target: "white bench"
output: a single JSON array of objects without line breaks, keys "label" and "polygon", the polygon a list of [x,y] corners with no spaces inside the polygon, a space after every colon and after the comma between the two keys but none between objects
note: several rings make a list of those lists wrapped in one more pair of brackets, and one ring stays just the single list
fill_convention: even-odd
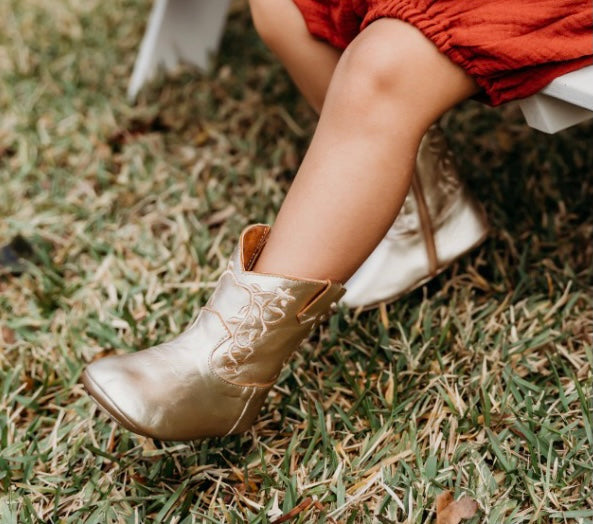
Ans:
[{"label": "white bench", "polygon": [[171,71],[182,61],[194,65],[203,70],[208,68],[210,57],[218,48],[230,2],[230,0],[155,0],[153,6],[128,87],[128,98],[133,101],[144,84],[153,77],[159,66],[163,66],[166,70]]},{"label": "white bench", "polygon": [[519,101],[520,107],[529,126],[548,133],[553,133],[589,119],[593,117],[593,65],[588,67],[569,73],[555,79],[537,94]]},{"label": "white bench", "polygon": [[[170,71],[181,61],[192,64],[201,69],[207,69],[210,54],[216,52],[221,37],[230,0],[155,0],[128,89],[128,98],[133,101],[141,88],[155,73],[160,64]],[[554,133],[593,117],[593,65],[557,78],[537,94],[518,102],[528,125],[536,129],[549,133]]]}]

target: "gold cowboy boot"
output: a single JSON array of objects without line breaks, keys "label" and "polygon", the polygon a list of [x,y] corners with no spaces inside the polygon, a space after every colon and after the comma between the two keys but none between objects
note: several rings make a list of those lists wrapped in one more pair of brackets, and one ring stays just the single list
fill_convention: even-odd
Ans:
[{"label": "gold cowboy boot", "polygon": [[364,310],[375,307],[381,302],[392,302],[425,283],[444,270],[457,259],[483,242],[488,234],[488,225],[483,207],[470,195],[460,180],[454,160],[442,130],[436,123],[427,131],[420,144],[411,189],[396,220],[384,238],[354,275],[344,284],[347,290],[341,302],[352,308],[362,306]]},{"label": "gold cowboy boot", "polygon": [[284,363],[307,336],[313,325],[322,320],[345,291],[341,284],[329,281],[295,278],[281,275],[257,273],[251,270],[266,241],[271,227],[263,224],[255,224],[245,228],[228,264],[210,298],[188,329],[171,341],[139,352],[104,358],[90,364],[83,374],[83,383],[96,402],[124,427],[138,434],[163,440],[188,440],[206,437],[231,435],[245,431],[252,425],[269,391],[274,384]]}]

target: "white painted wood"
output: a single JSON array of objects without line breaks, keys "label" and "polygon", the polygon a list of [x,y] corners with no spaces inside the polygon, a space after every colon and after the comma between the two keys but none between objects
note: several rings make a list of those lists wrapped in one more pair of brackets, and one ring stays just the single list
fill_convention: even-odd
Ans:
[{"label": "white painted wood", "polygon": [[539,93],[520,101],[520,106],[527,123],[531,127],[547,133],[555,133],[589,119],[593,117],[593,112],[574,104],[543,94]]},{"label": "white painted wood", "polygon": [[593,65],[585,68],[569,73],[555,79],[540,92],[544,94],[573,104],[593,111]]},{"label": "white painted wood", "polygon": [[129,101],[134,101],[139,91],[146,81],[153,76],[159,61],[157,54],[159,50],[158,42],[163,20],[168,4],[168,0],[155,0],[140,47],[129,84],[127,93]]},{"label": "white painted wood", "polygon": [[555,79],[538,94],[519,101],[520,106],[528,125],[543,132],[554,133],[589,119],[593,117],[593,65],[561,76]]},{"label": "white painted wood", "polygon": [[[145,34],[143,38],[128,89],[128,98],[133,101],[144,84],[154,76],[158,67],[162,65],[169,71],[175,68],[180,61],[191,63],[201,69],[208,68],[210,54],[217,50],[223,29],[230,0],[155,0]],[[554,133],[593,117],[593,65],[556,78],[537,95],[518,101],[528,124],[533,128],[549,133]]]},{"label": "white painted wood", "polygon": [[216,52],[222,33],[230,0],[155,0],[153,6],[128,88],[128,98],[133,101],[144,84],[154,76],[158,67],[162,65],[169,71],[173,69],[182,61],[190,63],[201,69],[208,69],[210,54]]}]

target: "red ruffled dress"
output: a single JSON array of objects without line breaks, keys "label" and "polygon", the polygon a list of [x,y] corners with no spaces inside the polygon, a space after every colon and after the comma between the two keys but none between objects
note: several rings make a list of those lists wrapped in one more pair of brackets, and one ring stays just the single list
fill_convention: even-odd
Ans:
[{"label": "red ruffled dress", "polygon": [[415,26],[455,63],[462,67],[483,89],[487,102],[494,105],[534,94],[555,78],[568,72],[593,64],[593,8],[591,0],[294,0],[304,17],[309,31],[315,36],[343,50],[356,35],[377,18],[397,18]]}]

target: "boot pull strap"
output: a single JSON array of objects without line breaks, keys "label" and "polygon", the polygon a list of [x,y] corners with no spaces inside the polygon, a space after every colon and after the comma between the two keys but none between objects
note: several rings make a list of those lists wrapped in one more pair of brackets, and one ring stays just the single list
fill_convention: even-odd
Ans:
[{"label": "boot pull strap", "polygon": [[299,324],[304,324],[316,320],[320,315],[327,314],[335,303],[345,294],[346,290],[344,287],[339,284],[335,284],[328,280],[325,287],[316,295],[312,299],[297,315],[296,317]]}]

